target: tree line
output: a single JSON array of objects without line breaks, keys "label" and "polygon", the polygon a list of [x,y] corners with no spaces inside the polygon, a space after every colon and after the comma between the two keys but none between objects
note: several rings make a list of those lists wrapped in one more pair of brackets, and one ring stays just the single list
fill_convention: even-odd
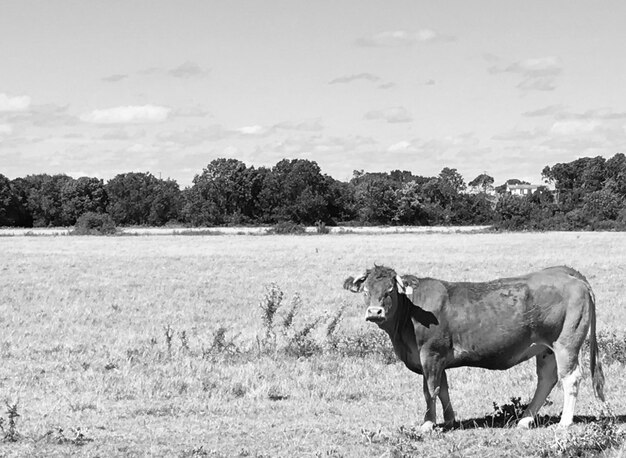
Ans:
[{"label": "tree line", "polygon": [[236,159],[214,159],[196,176],[191,186],[181,189],[175,180],[158,178],[150,173],[133,172],[120,174],[106,182],[94,177],[73,178],[63,174],[36,174],[11,180],[0,173],[0,226],[38,227],[74,225],[79,217],[86,213],[107,215],[119,226],[141,225],[158,226],[173,223],[195,226],[298,224],[425,225],[464,225],[491,224],[504,229],[564,230],[575,229],[624,229],[626,225],[626,157],[620,153],[607,160],[600,156],[547,166],[542,171],[543,178],[554,185],[554,191],[543,186],[528,196],[518,197],[507,192],[507,184],[520,184],[520,180],[512,179],[495,188],[493,178],[486,174],[480,174],[468,183],[456,169],[445,167],[436,177],[427,177],[400,170],[372,173],[355,170],[350,181],[340,181],[322,173],[316,162],[303,159],[283,159],[272,167],[250,167]]}]

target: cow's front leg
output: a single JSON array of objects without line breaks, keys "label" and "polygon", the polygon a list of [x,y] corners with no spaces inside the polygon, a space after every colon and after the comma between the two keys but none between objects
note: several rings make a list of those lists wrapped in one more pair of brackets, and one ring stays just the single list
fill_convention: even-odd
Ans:
[{"label": "cow's front leg", "polygon": [[424,418],[424,422],[421,427],[422,432],[429,432],[434,429],[436,422],[436,402],[441,390],[441,381],[443,370],[443,365],[438,361],[430,361],[424,365],[424,357],[423,360],[423,390],[426,403],[426,410]]}]

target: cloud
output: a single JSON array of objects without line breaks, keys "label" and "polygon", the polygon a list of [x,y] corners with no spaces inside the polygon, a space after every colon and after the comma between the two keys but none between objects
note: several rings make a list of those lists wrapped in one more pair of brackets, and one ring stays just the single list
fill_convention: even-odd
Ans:
[{"label": "cloud", "polygon": [[117,82],[123,79],[128,78],[128,75],[126,74],[115,74],[105,77],[102,78],[102,81],[109,82]]},{"label": "cloud", "polygon": [[510,65],[503,70],[506,72],[517,73],[527,77],[543,77],[559,75],[562,71],[562,67],[559,61],[556,57],[550,56],[549,57],[533,58],[528,59],[516,62]]},{"label": "cloud", "polygon": [[564,120],[555,122],[550,129],[550,133],[560,135],[569,135],[588,134],[599,129],[603,124],[597,120]]},{"label": "cloud", "polygon": [[0,112],[15,112],[24,111],[28,109],[31,103],[31,98],[25,95],[12,97],[4,93],[0,93]]},{"label": "cloud", "polygon": [[172,117],[204,117],[209,116],[210,112],[199,105],[195,105],[195,106],[179,108],[174,110],[172,113]]},{"label": "cloud", "polygon": [[188,61],[180,65],[167,71],[168,75],[178,78],[189,78],[205,76],[208,72],[201,67],[195,62]]},{"label": "cloud", "polygon": [[385,82],[387,83],[383,83],[378,86],[379,89],[390,89],[396,86],[396,84],[392,82]]},{"label": "cloud", "polygon": [[159,148],[153,145],[148,145],[140,143],[135,143],[126,149],[127,152],[131,153],[140,154],[153,153],[159,151]]},{"label": "cloud", "polygon": [[389,146],[387,149],[388,152],[399,152],[413,150],[415,149],[412,142],[406,141],[400,141]]},{"label": "cloud", "polygon": [[373,82],[378,82],[381,78],[370,73],[360,73],[356,74],[338,77],[330,81],[329,84],[335,84],[350,83],[356,81],[364,81],[362,80]]},{"label": "cloud", "polygon": [[400,123],[411,122],[413,119],[410,113],[403,107],[394,107],[386,109],[370,111],[364,115],[365,119],[372,120],[383,120],[389,123]]},{"label": "cloud", "polygon": [[426,28],[413,32],[408,32],[404,30],[388,31],[384,31],[367,37],[363,37],[356,40],[356,45],[362,47],[408,47],[423,43],[451,42],[456,39],[451,36],[441,34],[431,29]]},{"label": "cloud", "polygon": [[139,71],[138,75],[163,75],[178,78],[193,78],[202,77],[208,75],[209,71],[203,68],[195,62],[187,61],[173,68],[157,67],[150,67]]},{"label": "cloud", "polygon": [[556,89],[556,80],[552,77],[545,77],[537,78],[532,77],[524,79],[516,87],[524,91],[552,91]]},{"label": "cloud", "polygon": [[81,115],[80,119],[85,122],[97,124],[122,124],[145,123],[156,123],[165,121],[168,117],[170,109],[162,106],[147,105],[141,106],[122,106],[105,109],[93,110],[92,112]]},{"label": "cloud", "polygon": [[1,123],[0,126],[0,136],[6,135],[10,135],[13,131],[13,127],[9,124],[5,123]]},{"label": "cloud", "polygon": [[557,114],[556,118],[563,119],[593,119],[606,120],[608,121],[613,120],[617,120],[626,119],[626,112],[616,112],[611,109],[605,108],[599,109],[591,109],[581,113],[563,111]]},{"label": "cloud", "polygon": [[563,69],[559,59],[557,57],[551,56],[524,59],[507,65],[502,63],[502,60],[496,56],[490,55],[483,57],[491,64],[487,71],[492,74],[510,73],[518,75],[522,78],[516,87],[524,92],[535,91],[552,91],[556,89],[556,78],[562,73]]},{"label": "cloud", "polygon": [[433,79],[429,79],[424,82],[424,85],[431,86],[436,84],[436,81]]},{"label": "cloud", "polygon": [[563,105],[551,105],[539,109],[522,113],[522,116],[527,117],[536,117],[553,116],[563,111]]},{"label": "cloud", "polygon": [[146,136],[146,132],[142,129],[131,132],[124,128],[118,127],[109,130],[103,133],[100,137],[100,139],[105,140],[124,140],[135,139]]},{"label": "cloud", "polygon": [[254,125],[250,126],[245,126],[234,130],[237,132],[244,135],[257,136],[266,135],[269,131],[269,129],[265,127],[258,125]]},{"label": "cloud", "polygon": [[30,105],[28,111],[17,111],[9,112],[4,115],[6,121],[17,123],[28,123],[34,126],[43,127],[56,127],[74,125],[79,121],[75,116],[68,113],[68,106],[62,106],[54,104],[44,104],[42,105]]},{"label": "cloud", "polygon": [[225,139],[232,135],[232,133],[226,130],[221,126],[216,124],[214,125],[204,126],[200,127],[196,126],[189,127],[183,130],[177,131],[168,131],[162,132],[157,135],[158,140],[166,143],[170,146],[194,146],[209,141],[215,141]]},{"label": "cloud", "polygon": [[538,138],[545,137],[546,133],[545,129],[532,129],[528,130],[520,129],[515,129],[499,134],[497,134],[492,137],[493,140],[504,141],[529,141],[534,140]]},{"label": "cloud", "polygon": [[275,124],[274,127],[276,129],[291,130],[296,131],[320,131],[324,129],[321,119],[318,118],[314,119],[306,120],[299,122],[283,122]]}]

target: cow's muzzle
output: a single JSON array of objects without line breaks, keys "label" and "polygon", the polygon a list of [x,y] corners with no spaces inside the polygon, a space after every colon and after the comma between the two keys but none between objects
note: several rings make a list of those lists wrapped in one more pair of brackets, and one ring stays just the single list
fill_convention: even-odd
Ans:
[{"label": "cow's muzzle", "polygon": [[377,323],[383,322],[386,318],[385,311],[383,307],[376,306],[372,306],[367,308],[366,315],[365,317],[366,321],[371,321]]}]

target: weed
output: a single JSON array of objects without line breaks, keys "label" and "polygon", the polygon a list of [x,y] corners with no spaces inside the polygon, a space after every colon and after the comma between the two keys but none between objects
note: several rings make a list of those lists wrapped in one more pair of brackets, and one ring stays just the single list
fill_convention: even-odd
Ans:
[{"label": "weed", "polygon": [[332,315],[330,320],[326,327],[326,336],[327,340],[332,338],[343,316],[343,314],[347,306],[347,303],[344,303],[337,311],[334,315]]},{"label": "weed", "polygon": [[267,395],[270,400],[274,401],[278,401],[287,399],[289,396],[283,393],[283,391],[276,385],[272,385],[268,390]]},{"label": "weed", "polygon": [[554,441],[540,450],[540,455],[544,457],[553,456],[566,456],[570,457],[595,456],[608,450],[618,448],[626,439],[626,431],[619,428],[615,421],[610,419],[606,419],[601,421],[587,424],[582,431],[572,431],[568,430],[564,436],[555,436]]},{"label": "weed", "polygon": [[169,355],[172,351],[172,341],[174,334],[174,329],[169,325],[171,324],[167,324],[164,328],[166,343]]},{"label": "weed", "polygon": [[275,337],[274,330],[274,322],[275,316],[282,303],[284,293],[276,283],[273,282],[265,286],[266,291],[259,305],[262,311],[262,322],[265,329],[265,336],[268,340]]},{"label": "weed", "polygon": [[224,356],[231,357],[241,353],[241,350],[234,342],[237,336],[229,338],[225,337],[228,330],[225,326],[220,326],[214,331],[212,342],[209,347],[203,347],[202,352],[202,357],[205,359],[213,359],[218,356]]},{"label": "weed", "polygon": [[188,352],[190,351],[187,335],[185,330],[179,332],[179,336],[181,343],[181,347],[183,351]]},{"label": "weed", "polygon": [[247,388],[244,384],[240,382],[236,382],[230,387],[229,391],[234,397],[239,398],[243,397],[245,396],[247,392]]},{"label": "weed", "polygon": [[4,418],[0,418],[0,430],[2,431],[3,437],[4,442],[16,442],[20,439],[21,435],[17,430],[17,418],[20,417],[18,410],[18,403],[11,404],[6,400],[7,412],[7,419],[8,419],[6,427]]},{"label": "weed", "polygon": [[518,420],[522,418],[523,413],[529,404],[521,404],[521,397],[511,397],[510,399],[511,403],[500,405],[493,401],[493,413],[486,416],[491,422],[491,427],[501,427],[514,425]]},{"label": "weed", "polygon": [[81,428],[72,428],[71,432],[73,437],[67,437],[63,429],[59,427],[54,430],[48,431],[44,436],[47,440],[49,442],[61,445],[70,444],[68,445],[82,446],[88,443],[93,441],[93,439],[89,438],[82,432]]},{"label": "weed", "polygon": [[285,349],[285,354],[295,357],[310,357],[321,352],[322,348],[310,335],[314,328],[322,321],[323,316],[310,319],[299,331],[294,332],[292,336],[289,339]]},{"label": "weed", "polygon": [[301,306],[302,302],[300,294],[296,292],[293,296],[291,302],[291,306],[288,311],[285,315],[282,321],[282,326],[284,331],[288,330],[292,325],[293,321]]}]

